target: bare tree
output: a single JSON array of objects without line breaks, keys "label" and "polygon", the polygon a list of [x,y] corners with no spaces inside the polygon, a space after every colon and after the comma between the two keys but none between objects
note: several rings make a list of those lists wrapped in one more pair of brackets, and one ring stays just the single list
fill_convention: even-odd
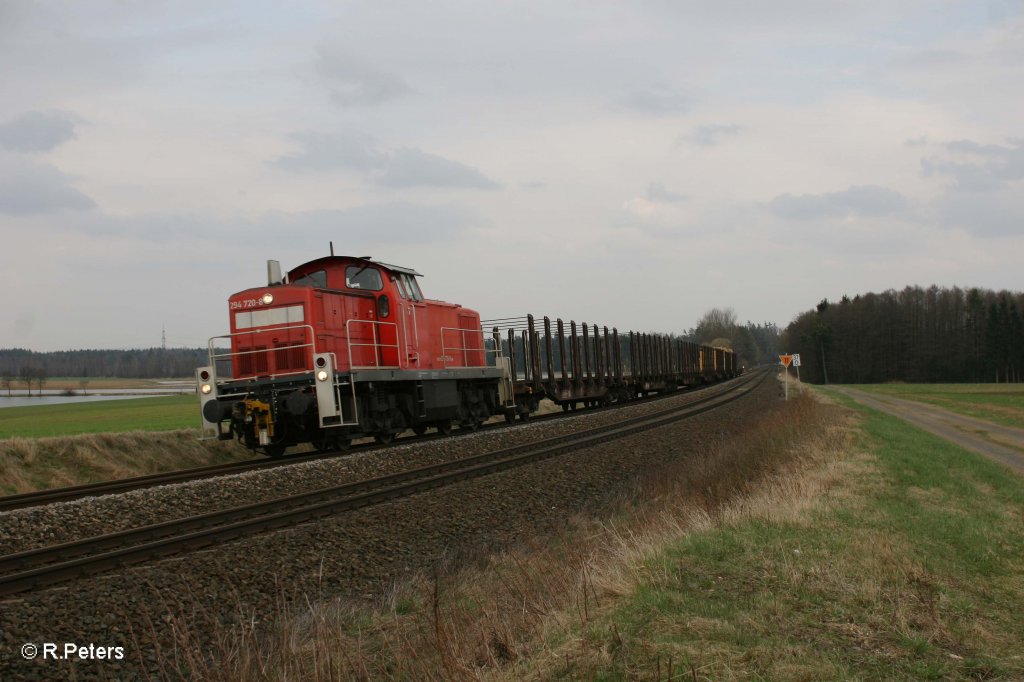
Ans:
[{"label": "bare tree", "polygon": [[704,342],[719,338],[733,339],[737,325],[737,319],[735,311],[731,308],[713,308],[705,313],[697,324],[696,333],[699,341]]},{"label": "bare tree", "polygon": [[90,382],[90,380],[86,378],[83,378],[78,381],[78,383],[83,392],[83,395],[88,395],[87,391],[87,387]]},{"label": "bare tree", "polygon": [[47,372],[44,368],[40,367],[35,369],[34,381],[37,385],[38,395],[41,396],[43,387],[47,382],[48,378]]},{"label": "bare tree", "polygon": [[10,374],[6,373],[0,379],[0,385],[4,389],[6,389],[10,398],[11,392],[12,386],[16,379],[15,377]]},{"label": "bare tree", "polygon": [[29,396],[31,396],[31,389],[34,378],[34,368],[30,366],[22,366],[19,370],[19,378],[22,383],[24,383],[28,391]]}]

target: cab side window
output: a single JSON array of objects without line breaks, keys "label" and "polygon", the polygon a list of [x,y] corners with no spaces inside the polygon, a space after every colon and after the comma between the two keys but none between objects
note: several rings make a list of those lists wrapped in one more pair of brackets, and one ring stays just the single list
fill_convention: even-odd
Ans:
[{"label": "cab side window", "polygon": [[395,284],[401,298],[408,299],[409,297],[406,290],[404,282],[400,275],[394,278]]},{"label": "cab side window", "polygon": [[411,298],[415,301],[423,301],[424,298],[414,277],[410,275],[402,274],[401,276],[405,281],[406,286]]}]

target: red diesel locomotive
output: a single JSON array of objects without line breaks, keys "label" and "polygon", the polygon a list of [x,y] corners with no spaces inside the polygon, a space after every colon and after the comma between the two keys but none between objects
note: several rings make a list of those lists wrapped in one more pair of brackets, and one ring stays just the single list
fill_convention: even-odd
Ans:
[{"label": "red diesel locomotive", "polygon": [[[454,423],[473,428],[502,409],[502,394],[511,398],[508,372],[495,352],[485,347],[479,314],[462,306],[424,298],[415,271],[363,258],[329,256],[300,265],[282,279],[275,261],[268,264],[269,286],[245,290],[229,297],[230,335],[210,339],[210,365],[197,370],[204,434],[227,439],[237,436],[250,448],[260,448],[277,457],[290,445],[308,442],[322,448],[346,446],[355,437],[373,436],[382,443],[409,427],[420,434],[430,426],[447,433]],[[231,349],[222,352],[214,344],[227,337]]]},{"label": "red diesel locomotive", "polygon": [[204,436],[238,440],[277,458],[290,446],[309,442],[320,449],[345,448],[354,438],[371,437],[385,443],[407,428],[421,435],[430,427],[447,434],[455,425],[473,430],[492,415],[526,419],[547,396],[565,409],[618,402],[642,395],[729,378],[738,374],[734,353],[658,334],[623,334],[593,325],[569,323],[570,335],[557,319],[557,335],[546,317],[541,332],[532,317],[497,320],[489,337],[485,337],[478,312],[456,305],[423,297],[416,271],[364,258],[332,255],[293,268],[284,279],[275,260],[268,263],[268,285],[239,292],[229,298],[230,334],[209,340],[210,365],[196,370]]}]

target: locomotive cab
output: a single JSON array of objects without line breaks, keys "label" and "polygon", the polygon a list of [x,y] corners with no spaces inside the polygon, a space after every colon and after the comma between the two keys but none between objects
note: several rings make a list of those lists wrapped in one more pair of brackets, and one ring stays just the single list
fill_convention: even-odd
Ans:
[{"label": "locomotive cab", "polygon": [[[210,365],[197,371],[204,433],[225,439],[237,437],[250,447],[278,456],[288,447],[309,441],[318,447],[344,447],[354,438],[372,436],[385,443],[407,427],[421,433],[430,427],[446,432],[454,423],[473,429],[492,414],[503,412],[511,398],[507,367],[493,343],[485,343],[478,313],[458,305],[424,298],[417,279],[422,276],[414,270],[362,258],[331,256],[300,264],[284,278],[270,274],[268,286],[241,291],[229,297],[230,334],[210,341]],[[217,339],[230,345],[226,352],[214,346]]]}]

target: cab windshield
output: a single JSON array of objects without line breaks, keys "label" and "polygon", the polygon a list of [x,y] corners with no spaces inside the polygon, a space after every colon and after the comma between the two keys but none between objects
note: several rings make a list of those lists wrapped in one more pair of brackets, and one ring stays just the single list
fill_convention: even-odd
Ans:
[{"label": "cab windshield", "polygon": [[349,266],[346,270],[346,286],[350,288],[374,291],[379,291],[383,289],[383,281],[379,270],[371,267],[363,266]]},{"label": "cab windshield", "polygon": [[304,275],[289,283],[294,285],[303,286],[308,286],[316,288],[327,288],[327,275],[325,270],[318,270]]}]

